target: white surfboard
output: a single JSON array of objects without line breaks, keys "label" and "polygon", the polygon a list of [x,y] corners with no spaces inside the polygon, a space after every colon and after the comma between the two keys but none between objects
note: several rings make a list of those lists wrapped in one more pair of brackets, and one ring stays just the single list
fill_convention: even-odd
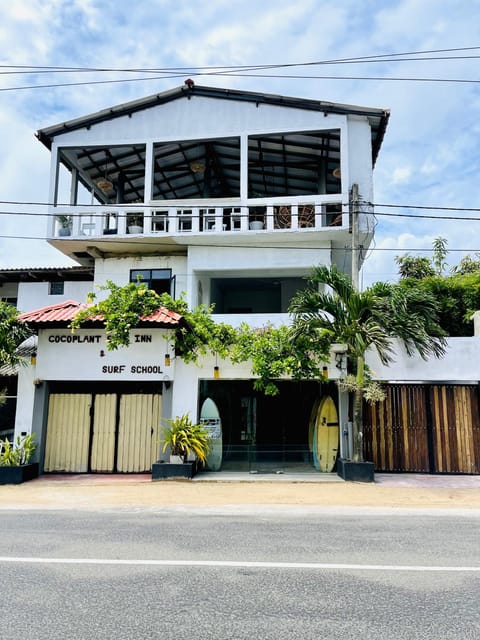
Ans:
[{"label": "white surfboard", "polygon": [[213,471],[219,471],[222,465],[223,447],[222,426],[219,412],[217,406],[211,398],[206,398],[201,408],[200,415],[200,423],[208,430],[210,439],[210,451],[207,457],[206,464],[206,469]]}]

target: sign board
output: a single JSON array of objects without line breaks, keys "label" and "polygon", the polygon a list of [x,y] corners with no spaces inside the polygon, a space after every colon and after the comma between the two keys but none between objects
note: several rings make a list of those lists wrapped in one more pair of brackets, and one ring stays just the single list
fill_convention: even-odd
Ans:
[{"label": "sign board", "polygon": [[39,331],[35,377],[43,380],[88,381],[94,380],[103,381],[169,381],[173,379],[174,367],[173,349],[170,339],[171,331],[162,329],[142,329],[130,331],[130,347],[121,347],[113,351],[108,350],[104,331],[100,329],[86,329],[76,330],[73,334],[70,329],[44,330]]}]

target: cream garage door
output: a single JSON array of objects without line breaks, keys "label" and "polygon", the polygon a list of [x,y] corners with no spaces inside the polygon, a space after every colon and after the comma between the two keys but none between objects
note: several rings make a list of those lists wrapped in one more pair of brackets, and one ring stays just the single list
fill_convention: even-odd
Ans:
[{"label": "cream garage door", "polygon": [[49,398],[49,406],[46,445],[44,469],[47,472],[59,471],[80,473],[88,471],[88,460],[90,437],[90,415],[92,403],[92,394],[51,394]]},{"label": "cream garage door", "polygon": [[138,473],[150,471],[153,462],[158,459],[162,396],[158,394],[122,394],[118,402],[118,394],[54,394],[50,394],[44,471],[49,472],[62,471],[71,473],[94,472],[105,472]]},{"label": "cream garage door", "polygon": [[161,402],[162,396],[157,394],[126,394],[121,396],[117,448],[117,472],[146,472],[151,470],[152,464],[158,459],[159,439],[161,414]]},{"label": "cream garage door", "polygon": [[112,472],[114,469],[115,451],[116,427],[117,394],[96,394],[94,401],[94,416],[90,466],[92,472]]}]

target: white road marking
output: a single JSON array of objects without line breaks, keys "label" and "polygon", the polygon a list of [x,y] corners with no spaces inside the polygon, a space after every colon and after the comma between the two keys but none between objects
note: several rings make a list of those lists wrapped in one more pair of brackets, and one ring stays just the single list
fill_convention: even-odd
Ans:
[{"label": "white road marking", "polygon": [[70,558],[13,557],[0,557],[0,563],[51,564],[96,565],[148,566],[181,567],[257,568],[276,569],[302,569],[325,570],[348,570],[396,572],[480,572],[480,566],[450,566],[406,565],[384,565],[362,564],[334,563],[290,562],[237,561],[219,560],[157,560],[123,559]]}]

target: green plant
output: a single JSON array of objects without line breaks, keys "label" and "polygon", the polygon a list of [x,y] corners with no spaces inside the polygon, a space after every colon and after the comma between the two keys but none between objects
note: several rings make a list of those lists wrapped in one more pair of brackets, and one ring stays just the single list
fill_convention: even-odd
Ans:
[{"label": "green plant", "polygon": [[418,280],[433,276],[435,275],[435,271],[428,257],[410,256],[408,253],[402,256],[396,256],[395,261],[398,266],[399,275],[402,279],[406,279],[410,278]]},{"label": "green plant", "polygon": [[172,419],[168,419],[169,426],[163,430],[163,453],[169,446],[172,454],[186,458],[191,451],[201,463],[205,463],[210,449],[209,444],[209,435],[207,429],[200,424],[194,424],[190,419],[187,413]]},{"label": "green plant", "polygon": [[7,439],[0,441],[0,466],[20,466],[28,464],[36,448],[36,445],[34,441],[35,434],[30,434],[26,436],[18,436],[13,444]]},{"label": "green plant", "polygon": [[127,217],[127,226],[138,226],[143,227],[143,214],[128,214]]},{"label": "green plant", "polygon": [[288,327],[266,327],[260,330],[243,325],[238,329],[224,323],[216,323],[212,317],[213,306],[200,305],[190,310],[183,297],[174,300],[168,293],[158,294],[151,290],[143,282],[131,283],[121,287],[109,280],[99,289],[110,293],[104,300],[97,301],[94,292],[88,295],[89,307],[79,312],[70,325],[73,332],[92,317],[103,316],[107,338],[107,350],[114,350],[130,344],[130,331],[140,323],[142,316],[147,316],[161,306],[180,315],[181,320],[168,339],[176,356],[187,363],[197,362],[200,355],[214,354],[222,358],[229,358],[234,363],[250,361],[252,372],[257,377],[254,383],[255,389],[273,396],[279,392],[274,380],[290,375],[295,380],[318,378],[321,374],[321,362],[328,357],[330,342],[326,335],[313,330],[294,336]]},{"label": "green plant", "polygon": [[62,228],[70,228],[72,223],[72,219],[71,216],[63,215],[57,215],[56,218]]},{"label": "green plant", "polygon": [[7,365],[11,367],[16,365],[25,363],[25,358],[18,352],[18,348],[24,340],[25,340],[32,334],[28,326],[19,320],[19,311],[12,305],[0,300],[0,361],[3,366]]}]

